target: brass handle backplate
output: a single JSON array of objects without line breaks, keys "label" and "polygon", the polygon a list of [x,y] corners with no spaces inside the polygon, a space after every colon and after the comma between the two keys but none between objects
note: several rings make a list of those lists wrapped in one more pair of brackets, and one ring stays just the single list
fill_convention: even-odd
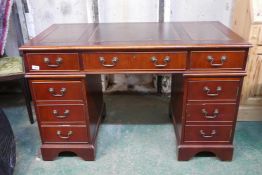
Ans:
[{"label": "brass handle backplate", "polygon": [[73,133],[73,131],[71,131],[71,130],[66,133],[68,134],[64,136],[60,130],[57,131],[57,136],[62,139],[69,139],[70,137]]},{"label": "brass handle backplate", "polygon": [[66,109],[64,112],[64,115],[59,115],[59,112],[57,110],[53,110],[53,115],[57,118],[62,119],[68,117],[68,116],[70,112],[71,111]]},{"label": "brass handle backplate", "polygon": [[160,68],[165,67],[169,64],[167,63],[171,61],[169,60],[171,60],[169,56],[165,56],[165,58],[163,60],[164,64],[158,64],[158,57],[157,59],[154,55],[152,58],[151,56],[151,61],[154,63],[155,67],[159,67]]},{"label": "brass handle backplate", "polygon": [[51,60],[50,62],[50,59],[47,57],[44,58],[44,63],[48,65],[47,66],[52,68],[56,68],[60,66],[62,64],[63,60],[61,57],[58,57],[55,62],[57,63],[55,64],[50,64]]},{"label": "brass handle backplate", "polygon": [[208,135],[202,130],[200,130],[200,133],[203,138],[210,138],[214,137],[215,133],[216,135],[216,130],[212,130],[210,134]]},{"label": "brass handle backplate", "polygon": [[227,59],[227,57],[226,56],[222,56],[220,59],[221,63],[214,63],[214,58],[213,57],[209,55],[208,57],[207,55],[207,59],[209,63],[210,61],[210,65],[214,67],[220,67],[224,65],[224,63]]},{"label": "brass handle backplate", "polygon": [[216,118],[219,114],[219,110],[217,109],[214,110],[213,115],[209,115],[206,109],[204,109],[203,107],[202,112],[204,115],[204,117],[208,119],[212,119]]},{"label": "brass handle backplate", "polygon": [[113,57],[111,61],[113,63],[111,64],[105,64],[105,62],[106,62],[104,57],[99,57],[99,60],[101,64],[105,67],[112,67],[116,66],[116,62],[117,63],[119,59],[117,57]]},{"label": "brass handle backplate", "polygon": [[204,93],[205,91],[207,96],[215,97],[213,96],[218,96],[220,91],[222,91],[222,87],[221,86],[217,86],[216,91],[216,93],[210,93],[211,90],[210,89],[208,86],[205,86],[203,89]]},{"label": "brass handle backplate", "polygon": [[52,95],[52,96],[56,97],[60,97],[64,96],[65,92],[66,92],[66,88],[61,88],[60,90],[60,94],[58,94],[56,93],[54,88],[48,88],[48,90]]}]

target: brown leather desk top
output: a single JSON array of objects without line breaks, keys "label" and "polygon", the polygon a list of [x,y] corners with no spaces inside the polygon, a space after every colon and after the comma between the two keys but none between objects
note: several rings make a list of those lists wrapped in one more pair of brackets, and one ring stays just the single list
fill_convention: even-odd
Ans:
[{"label": "brown leather desk top", "polygon": [[90,50],[116,50],[123,49],[121,50],[144,49],[167,49],[206,48],[216,48],[249,47],[251,45],[222,24],[218,22],[173,22],[171,23],[111,23],[89,24],[55,24],[53,25],[23,46],[20,49],[24,51],[29,50],[73,50],[77,49]]}]

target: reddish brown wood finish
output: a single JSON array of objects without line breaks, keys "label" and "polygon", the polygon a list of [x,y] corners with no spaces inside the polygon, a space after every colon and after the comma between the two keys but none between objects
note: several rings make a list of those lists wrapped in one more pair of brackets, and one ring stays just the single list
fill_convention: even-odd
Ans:
[{"label": "reddish brown wood finish", "polygon": [[36,51],[48,51],[46,52],[61,50],[65,51],[74,50],[106,51],[111,50],[115,51],[124,50],[129,50],[136,51],[145,49],[150,51],[171,49],[173,51],[177,49],[196,49],[196,48],[205,50],[210,49],[233,48],[230,50],[241,49],[247,49],[251,45],[219,22],[176,22],[174,23],[130,23],[80,24],[54,24],[20,48],[21,50],[33,52]]},{"label": "reddish brown wood finish", "polygon": [[[41,128],[42,135],[42,139],[43,143],[59,143],[63,142],[68,143],[70,142],[75,143],[87,143],[89,139],[88,138],[88,131],[85,125],[42,125]],[[60,134],[57,133],[59,132]]]},{"label": "reddish brown wood finish", "polygon": [[[75,101],[79,101],[84,99],[83,93],[81,93],[83,90],[83,86],[81,81],[75,81],[53,80],[49,81],[45,80],[33,80],[32,83],[32,89],[34,93],[35,99],[38,101],[47,101],[54,100],[58,101],[65,100]],[[50,88],[53,88],[54,92],[50,92]],[[65,88],[65,92],[62,92],[63,88]]]},{"label": "reddish brown wood finish", "polygon": [[95,158],[95,147],[91,144],[68,144],[62,143],[64,144],[43,144],[41,147],[41,151],[43,160],[47,161],[51,161],[55,159],[60,153],[67,152],[69,151],[74,153],[78,156],[87,161],[93,161]]},{"label": "reddish brown wood finish", "polygon": [[[187,104],[186,113],[186,122],[190,123],[195,122],[217,122],[222,124],[226,122],[233,122],[234,118],[235,118],[236,108],[236,104],[234,103],[199,103],[195,104],[193,103],[189,103]],[[218,113],[215,112],[217,111]]]},{"label": "reddish brown wood finish", "polygon": [[[188,93],[188,100],[191,101],[195,101],[212,100],[216,101],[220,100],[227,101],[236,101],[239,89],[240,83],[240,79],[238,80],[227,79],[221,80],[213,79],[205,80],[199,79],[201,80],[192,80],[188,81],[188,91],[192,93]],[[208,87],[209,91],[206,89]],[[212,93],[213,94],[215,95],[213,97]],[[220,88],[221,90],[218,89]]]},{"label": "reddish brown wood finish", "polygon": [[101,117],[104,117],[106,112],[105,105],[103,99],[102,87],[101,80],[101,76],[99,75],[87,75],[85,80],[86,86],[87,101],[88,107],[89,123],[90,137],[93,143],[97,142],[96,141],[96,137],[98,132],[99,125],[101,121]]},{"label": "reddish brown wood finish", "polygon": [[[94,160],[96,137],[98,131],[98,127],[101,120],[101,116],[104,115],[103,110],[103,103],[101,82],[97,80],[101,80],[100,75],[91,75],[87,77],[76,75],[67,76],[61,75],[55,76],[43,75],[31,78],[30,85],[36,107],[36,112],[38,119],[38,123],[40,130],[41,139],[43,144],[41,148],[43,160],[53,160],[62,152],[74,152],[85,160]],[[55,97],[46,90],[50,87],[56,87],[53,89],[66,87],[66,91],[63,96]],[[64,118],[58,118],[53,114],[53,110],[57,110],[57,115],[65,113],[66,110],[69,110],[69,114]],[[83,154],[89,154],[87,155],[81,155]],[[89,110],[90,108],[94,110]],[[62,142],[64,146],[61,145]]]},{"label": "reddish brown wood finish", "polygon": [[[172,53],[170,52],[164,53],[166,52],[147,53],[141,52],[143,53],[101,53],[83,54],[84,70],[89,71],[100,69],[110,71],[118,70],[119,69],[132,71],[133,70],[140,70],[138,69],[147,70],[153,70],[157,69],[164,70],[185,70],[186,68],[186,64],[187,52],[176,52]],[[100,59],[104,58],[105,62],[101,64]],[[116,64],[112,61],[115,57],[117,59]],[[167,57],[169,61],[164,62]],[[152,61],[152,58],[155,58],[155,62]]]},{"label": "reddish brown wood finish", "polygon": [[184,116],[185,107],[186,105],[185,100],[186,102],[186,96],[187,92],[186,87],[187,84],[184,83],[184,78],[182,74],[173,74],[172,77],[171,95],[170,106],[170,113],[171,117],[173,120],[174,127],[178,144],[179,144],[183,133],[182,127],[183,125],[183,120],[182,116]]},{"label": "reddish brown wood finish", "polygon": [[[80,68],[79,63],[78,53],[50,53],[42,53],[44,54],[39,53],[37,54],[27,54],[26,56],[28,67],[28,71],[33,72],[52,71],[79,71]],[[45,62],[45,60],[49,60],[49,62]]]},{"label": "reddish brown wood finish", "polygon": [[[138,53],[134,55],[132,64],[132,68],[135,69],[143,69],[147,70],[148,69],[152,70],[153,69],[180,70],[185,70],[186,68],[186,66],[187,52],[170,52],[164,53],[166,52],[158,53]],[[155,57],[157,61],[155,62],[156,63],[152,62],[152,58],[153,58]],[[165,63],[165,58],[170,58],[170,61],[166,62]]]},{"label": "reddish brown wood finish", "polygon": [[[85,160],[94,160],[96,140],[101,117],[105,115],[105,106],[103,100],[100,73],[172,73],[172,89],[170,107],[170,114],[174,123],[178,147],[178,160],[188,160],[199,152],[206,151],[212,152],[222,160],[231,160],[233,153],[233,140],[240,95],[245,68],[247,55],[250,44],[245,41],[219,22],[178,22],[176,23],[131,23],[101,24],[59,24],[53,25],[20,48],[25,55],[26,76],[30,81],[30,87],[36,108],[36,113],[42,141],[41,151],[44,160],[54,160],[61,152],[68,151],[74,152]],[[70,113],[67,117],[61,120],[53,117],[50,111],[57,109],[59,114],[69,108]],[[219,112],[217,117],[208,119],[203,117],[203,106],[208,116],[218,108]],[[62,138],[71,130],[73,131],[71,138],[65,139],[58,138],[57,131],[61,130]],[[38,71],[32,71],[32,65],[40,66]],[[213,137],[202,137],[211,136],[212,130],[216,130]],[[67,88],[61,97],[63,88]],[[47,66],[47,62],[52,65]],[[50,93],[49,88],[53,88]]]},{"label": "reddish brown wood finish", "polygon": [[[193,51],[192,53],[191,51],[190,62],[190,69],[193,70],[193,69],[198,70],[219,70],[230,70],[228,69],[235,70],[243,70],[245,69],[246,55],[245,51]],[[223,61],[223,58],[225,58],[225,61]]]},{"label": "reddish brown wood finish", "polygon": [[178,148],[178,160],[181,161],[188,161],[198,153],[205,152],[210,152],[214,154],[222,161],[231,161],[232,159],[233,151],[234,149],[232,145],[224,145],[220,144],[222,145],[203,145],[199,146],[195,145],[179,145]]},{"label": "reddish brown wood finish", "polygon": [[[109,70],[120,69],[130,69],[132,68],[131,63],[132,58],[132,54],[118,53],[93,53],[91,54],[83,54],[82,56],[83,58],[84,70],[90,70],[105,69]],[[100,63],[100,58],[104,58],[105,62],[103,63],[106,65],[115,65],[113,66],[108,66],[110,67],[103,66],[101,62]],[[113,58],[117,58],[117,62],[115,63],[112,62]]]},{"label": "reddish brown wood finish", "polygon": [[215,144],[228,143],[231,141],[232,126],[230,125],[186,125],[185,128],[184,142],[187,143],[191,143],[202,142]]},{"label": "reddish brown wood finish", "polygon": [[[176,92],[180,92],[180,94],[183,98],[178,96],[172,95],[171,105],[170,105],[176,132],[177,132],[178,148],[178,160],[188,160],[196,154],[200,152],[211,152],[213,153],[222,160],[232,160],[233,152],[233,148],[232,144],[236,119],[237,111],[239,103],[239,93],[235,94],[235,98],[232,98],[231,102],[227,102],[228,96],[225,98],[216,98],[206,99],[206,96],[199,95],[196,90],[198,88],[192,83],[190,88],[190,82],[207,82],[212,85],[218,82],[238,82],[237,89],[238,87],[240,92],[243,78],[240,74],[235,74],[221,75],[214,73],[208,75],[202,74],[188,74],[183,78],[178,78],[179,76],[173,74],[173,83],[179,85],[174,87]],[[203,117],[202,110],[201,112],[203,106],[208,106],[207,109],[214,108],[215,105],[222,106],[222,111],[226,112],[227,118],[204,119],[199,117]],[[183,104],[182,109],[175,111],[181,103]],[[190,100],[192,95],[196,97],[194,101]],[[190,118],[191,114],[193,117],[192,121]],[[233,101],[237,101],[236,105]],[[174,102],[178,100],[180,102]]]},{"label": "reddish brown wood finish", "polygon": [[53,104],[51,105],[39,105],[35,108],[38,110],[39,118],[39,122],[41,122],[43,124],[51,124],[49,123],[57,124],[61,123],[68,124],[74,124],[78,123],[83,124],[86,122],[85,113],[85,107],[87,107],[83,104]]}]

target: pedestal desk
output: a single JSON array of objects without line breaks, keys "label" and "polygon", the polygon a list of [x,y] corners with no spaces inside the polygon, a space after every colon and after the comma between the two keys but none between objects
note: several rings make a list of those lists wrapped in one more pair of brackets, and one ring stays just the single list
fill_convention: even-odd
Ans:
[{"label": "pedestal desk", "polygon": [[34,103],[42,144],[41,149],[43,160],[52,160],[61,152],[67,151],[74,152],[85,160],[95,160],[96,139],[100,122],[106,113],[101,84],[101,74],[133,73],[140,74],[172,74],[172,90],[170,104],[170,116],[172,117],[176,135],[178,160],[188,160],[198,152],[207,151],[213,153],[222,160],[231,160],[233,153],[233,139],[243,78],[246,74],[245,69],[250,44],[245,41],[219,22],[177,22],[173,23],[136,23],[94,24],[54,24],[20,48],[24,55],[26,73]]}]

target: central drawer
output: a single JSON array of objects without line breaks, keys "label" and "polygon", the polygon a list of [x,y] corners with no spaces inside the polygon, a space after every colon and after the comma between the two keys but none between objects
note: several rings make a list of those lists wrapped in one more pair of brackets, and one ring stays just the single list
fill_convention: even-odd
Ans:
[{"label": "central drawer", "polygon": [[157,69],[164,70],[186,70],[186,64],[187,52],[155,52],[151,53],[147,52],[136,52],[134,53],[87,53],[82,55],[83,59],[84,67],[84,71],[88,71],[96,69],[101,70],[106,69],[107,71],[110,70],[159,70]]},{"label": "central drawer", "polygon": [[108,69],[106,70],[115,69],[130,69],[132,66],[132,54],[124,53],[90,53],[81,55],[83,56],[84,70],[99,69]]}]

